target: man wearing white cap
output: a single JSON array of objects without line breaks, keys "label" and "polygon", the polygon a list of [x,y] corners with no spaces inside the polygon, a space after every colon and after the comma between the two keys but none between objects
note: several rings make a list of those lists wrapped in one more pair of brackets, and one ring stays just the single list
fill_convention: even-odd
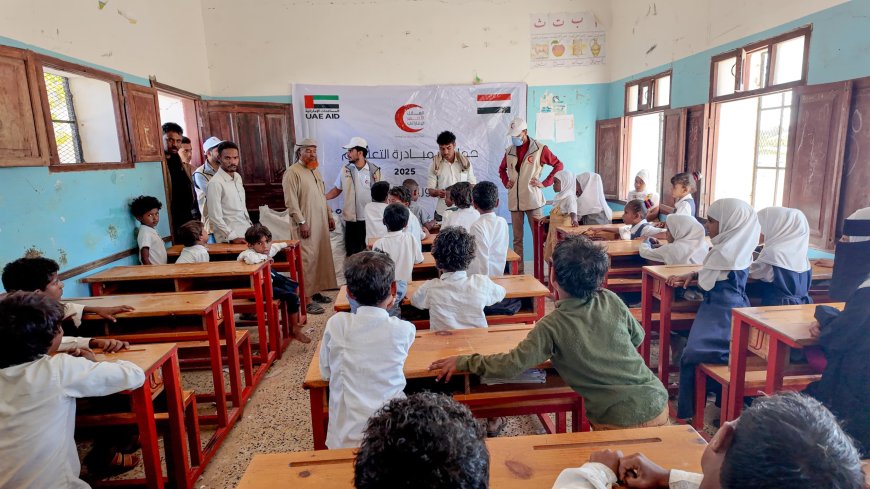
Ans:
[{"label": "man wearing white cap", "polygon": [[219,138],[212,136],[205,141],[202,146],[203,150],[204,162],[201,166],[195,169],[193,173],[193,177],[197,200],[203,222],[210,237],[209,242],[214,242],[213,233],[214,233],[213,224],[209,221],[206,200],[208,183],[221,166],[218,160],[217,147],[222,142]]},{"label": "man wearing white cap", "polygon": [[285,202],[289,213],[291,237],[301,241],[303,275],[306,292],[312,296],[306,307],[309,314],[324,314],[324,309],[319,303],[329,303],[330,299],[320,293],[325,290],[337,288],[330,242],[330,230],[334,229],[334,223],[324,195],[325,188],[324,181],[318,169],[316,140],[310,138],[306,138],[297,143],[296,162],[288,168],[283,177],[282,184]]},{"label": "man wearing white cap", "polygon": [[344,193],[344,201],[341,213],[346,224],[345,229],[345,241],[346,255],[349,256],[366,249],[365,206],[371,202],[371,188],[374,183],[381,180],[381,168],[366,160],[368,151],[366,140],[360,137],[353,137],[343,148],[347,150],[346,156],[349,163],[342,168],[337,177],[333,187],[325,196],[328,201]]},{"label": "man wearing white cap", "polygon": [[[541,188],[553,185],[554,175],[563,169],[563,164],[546,146],[528,136],[526,120],[518,116],[511,123],[507,134],[511,139],[511,146],[507,148],[499,169],[499,174],[508,194],[508,208],[511,212],[513,236],[513,249],[522,259],[520,263],[520,273],[523,271],[523,245],[524,224],[523,215],[525,214],[530,223],[532,218],[542,217],[541,207],[546,203]],[[544,165],[549,165],[554,168],[544,180],[540,180]]]}]

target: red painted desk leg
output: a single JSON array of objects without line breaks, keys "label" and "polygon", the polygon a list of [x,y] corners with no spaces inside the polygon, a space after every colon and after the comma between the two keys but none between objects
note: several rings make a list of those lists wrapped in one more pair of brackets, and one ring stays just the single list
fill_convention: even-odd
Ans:
[{"label": "red painted desk leg", "polygon": [[789,347],[770,334],[766,384],[766,394],[772,395],[782,390],[784,372],[786,362],[789,352]]},{"label": "red painted desk leg", "polygon": [[324,415],[324,407],[326,400],[325,398],[326,388],[312,388],[309,390],[311,415],[314,450],[324,450],[327,448],[325,444],[327,425],[328,420]]},{"label": "red painted desk leg", "polygon": [[[223,332],[226,339],[226,349],[227,367],[229,371],[230,397],[234,408],[238,408],[241,412],[244,406],[245,402],[240,374],[240,362],[239,353],[235,345],[236,332],[234,322],[234,314],[231,296],[227,296],[220,306],[224,320],[223,324],[224,328]],[[213,314],[209,317],[216,321],[216,319]]]},{"label": "red painted desk leg", "polygon": [[567,412],[563,411],[559,411],[555,413],[556,417],[556,429],[557,433],[567,433]]},{"label": "red painted desk leg", "polygon": [[673,294],[674,289],[662,282],[660,291],[659,336],[659,368],[658,375],[664,386],[667,388],[669,384],[670,362],[671,307]]},{"label": "red painted desk leg", "polygon": [[730,421],[736,419],[740,414],[744,397],[744,387],[746,372],[746,367],[750,329],[749,325],[742,320],[739,316],[732,314],[732,339],[730,355],[730,366],[731,376],[729,390],[729,406],[723,405],[723,411],[721,415],[721,422]]},{"label": "red painted desk leg", "polygon": [[257,316],[259,351],[260,363],[265,364],[269,363],[269,356],[268,337],[265,313],[264,294],[265,280],[263,276],[264,268],[252,276],[255,306],[255,312]]},{"label": "red painted desk leg", "polygon": [[138,424],[141,447],[142,459],[147,487],[162,489],[164,485],[161,466],[160,452],[154,414],[154,408],[151,397],[150,384],[148,380],[151,372],[146,372],[146,380],[144,385],[132,392],[132,401]]},{"label": "red painted desk leg", "polygon": [[101,283],[91,283],[90,285],[90,289],[91,295],[95,297],[103,295],[102,294],[102,292],[103,288]]},{"label": "red painted desk leg", "polygon": [[640,350],[641,355],[646,365],[650,366],[651,346],[652,318],[653,294],[653,287],[654,283],[652,275],[644,270],[642,273],[642,297],[641,308],[642,314],[641,319],[641,323],[644,330],[644,338]]},{"label": "red painted desk leg", "polygon": [[186,426],[184,420],[184,410],[180,374],[180,370],[177,352],[175,350],[168,361],[163,364],[162,370],[166,395],[170,435],[165,440],[166,462],[170,480],[175,480],[174,486],[178,488],[190,488],[192,481],[188,481],[187,476],[190,468],[188,460],[188,454],[186,442]]},{"label": "red painted desk leg", "polygon": [[510,263],[510,271],[511,275],[519,275],[519,261],[514,261]]},{"label": "red painted desk leg", "polygon": [[[216,311],[212,310],[207,314],[206,321],[207,334],[210,347],[210,360],[213,379],[215,399],[218,426],[222,428],[228,426],[229,420],[224,384],[222,358],[220,346],[220,336],[217,325]],[[226,337],[227,349],[228,353],[233,349],[229,346],[234,343],[234,337]]]},{"label": "red painted desk leg", "polygon": [[269,344],[270,352],[275,352],[277,357],[281,358],[280,320],[278,316],[278,310],[273,305],[273,294],[271,272],[271,266],[267,264],[264,268],[264,285],[263,289],[265,297],[264,302],[266,311],[268,312],[267,317],[268,322],[267,326],[269,330]]},{"label": "red painted desk leg", "polygon": [[534,297],[534,304],[536,321],[544,317],[545,311],[545,296]]}]

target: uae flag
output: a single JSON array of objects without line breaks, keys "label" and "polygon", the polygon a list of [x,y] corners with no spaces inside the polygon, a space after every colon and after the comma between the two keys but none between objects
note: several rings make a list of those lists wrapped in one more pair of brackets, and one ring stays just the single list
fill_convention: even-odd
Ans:
[{"label": "uae flag", "polygon": [[304,95],[305,109],[339,109],[339,95]]},{"label": "uae flag", "polygon": [[477,94],[477,114],[489,114],[510,113],[511,97],[511,93],[492,93],[488,94]]}]

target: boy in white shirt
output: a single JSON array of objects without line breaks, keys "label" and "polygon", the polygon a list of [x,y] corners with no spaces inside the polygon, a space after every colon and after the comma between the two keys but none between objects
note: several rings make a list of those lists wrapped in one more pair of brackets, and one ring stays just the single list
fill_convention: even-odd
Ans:
[{"label": "boy in white shirt", "polygon": [[471,225],[479,219],[480,213],[474,208],[472,208],[472,185],[467,182],[459,182],[450,187],[450,191],[451,200],[457,209],[444,218],[442,222],[442,228],[450,226],[458,226],[463,227],[466,231],[470,230]]},{"label": "boy in white shirt", "polygon": [[141,225],[138,232],[137,240],[140,251],[140,261],[142,265],[167,264],[167,255],[164,242],[157,232],[156,227],[159,222],[159,212],[163,205],[157,198],[150,196],[139,196],[131,202],[130,207],[132,214]]},{"label": "boy in white shirt", "polygon": [[384,211],[387,206],[387,199],[390,189],[390,183],[382,180],[373,184],[371,188],[371,194],[372,202],[365,205],[365,213],[366,239],[377,238],[383,237],[388,232],[383,220]]},{"label": "boy in white shirt", "polygon": [[[410,209],[411,197],[410,193],[407,188],[400,186],[395,186],[390,189],[387,201],[388,204],[397,203],[403,204]],[[412,213],[411,213],[407,227],[405,231],[417,237],[422,241],[429,237],[429,232],[423,228],[418,218]]]},{"label": "boy in white shirt", "polygon": [[631,240],[655,236],[663,233],[662,229],[655,226],[646,221],[647,209],[645,203],[637,198],[626,203],[624,207],[623,221],[626,225],[619,228],[620,239],[625,240]]},{"label": "boy in white shirt", "polygon": [[470,234],[475,238],[476,250],[474,258],[468,268],[468,273],[491,276],[502,276],[504,273],[509,242],[509,234],[507,221],[502,217],[498,216],[495,211],[499,204],[498,190],[494,182],[484,181],[474,186],[472,193],[472,199],[474,207],[480,214],[480,218],[471,225]]},{"label": "boy in white shirt", "polygon": [[44,487],[89,488],[88,484],[79,479],[80,463],[74,438],[76,398],[103,396],[142,386],[145,380],[144,372],[136,365],[120,360],[113,362],[94,362],[90,359],[55,353],[62,340],[61,322],[64,316],[64,307],[57,301],[40,292],[14,292],[0,301],[0,408],[0,487]]},{"label": "boy in white shirt", "polygon": [[[288,246],[286,242],[272,243],[272,232],[265,226],[258,223],[253,225],[246,230],[244,238],[248,246],[236,259],[249,264],[258,264],[266,261],[273,262],[273,257],[280,251]],[[273,297],[281,300],[286,304],[290,320],[291,333],[294,339],[306,344],[312,341],[302,331],[298,321],[298,314],[300,303],[298,295],[298,283],[274,270],[274,268],[270,267],[270,274],[272,285]]]},{"label": "boy in white shirt", "polygon": [[205,225],[200,221],[194,221],[192,220],[182,225],[178,231],[178,239],[184,247],[176,262],[177,264],[188,263],[204,263],[209,262],[209,256],[207,248],[204,246],[208,239],[208,235],[205,229]]},{"label": "boy in white shirt", "polygon": [[475,256],[475,240],[463,227],[445,227],[437,236],[433,244],[432,253],[441,277],[425,282],[411,297],[411,304],[418,309],[430,309],[430,330],[442,330],[476,328],[484,328],[488,327],[483,307],[494,305],[505,298],[506,290],[501,286],[493,282],[488,276],[476,274],[468,275],[467,270],[469,264]]},{"label": "boy in white shirt", "polygon": [[374,243],[373,249],[385,252],[392,258],[395,264],[395,275],[396,281],[406,283],[412,280],[413,265],[423,261],[422,247],[418,238],[412,234],[404,232],[411,214],[408,208],[401,204],[390,204],[384,212],[384,222],[388,231],[386,235]]},{"label": "boy in white shirt", "polygon": [[410,178],[403,181],[402,185],[408,190],[411,196],[410,210],[418,219],[426,230],[429,231],[438,224],[427,211],[420,205],[418,201],[420,194],[419,184],[413,179]]},{"label": "boy in white shirt", "polygon": [[395,264],[386,254],[372,251],[364,251],[348,257],[344,268],[348,295],[360,304],[356,313],[339,312],[332,316],[327,323],[321,344],[319,358],[321,376],[330,382],[329,417],[326,445],[330,449],[358,447],[362,440],[367,420],[388,400],[402,396],[406,383],[403,366],[417,329],[410,323],[388,315],[388,311],[395,301],[396,285],[394,280]]}]

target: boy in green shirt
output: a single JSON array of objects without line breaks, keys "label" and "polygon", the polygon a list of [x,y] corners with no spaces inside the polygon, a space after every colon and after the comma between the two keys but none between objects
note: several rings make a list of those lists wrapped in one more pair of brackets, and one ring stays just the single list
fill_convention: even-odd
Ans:
[{"label": "boy in green shirt", "polygon": [[441,370],[436,380],[448,381],[456,371],[468,371],[484,377],[510,378],[549,359],[563,380],[584,398],[587,416],[595,430],[659,426],[668,424],[667,391],[648,368],[636,349],[643,340],[643,329],[617,295],[601,286],[610,263],[604,250],[585,237],[577,236],[561,242],[554,251],[554,285],[560,297],[555,310],[538,322],[523,341],[508,353],[484,356],[477,354],[450,357],[433,362],[430,370]]}]

